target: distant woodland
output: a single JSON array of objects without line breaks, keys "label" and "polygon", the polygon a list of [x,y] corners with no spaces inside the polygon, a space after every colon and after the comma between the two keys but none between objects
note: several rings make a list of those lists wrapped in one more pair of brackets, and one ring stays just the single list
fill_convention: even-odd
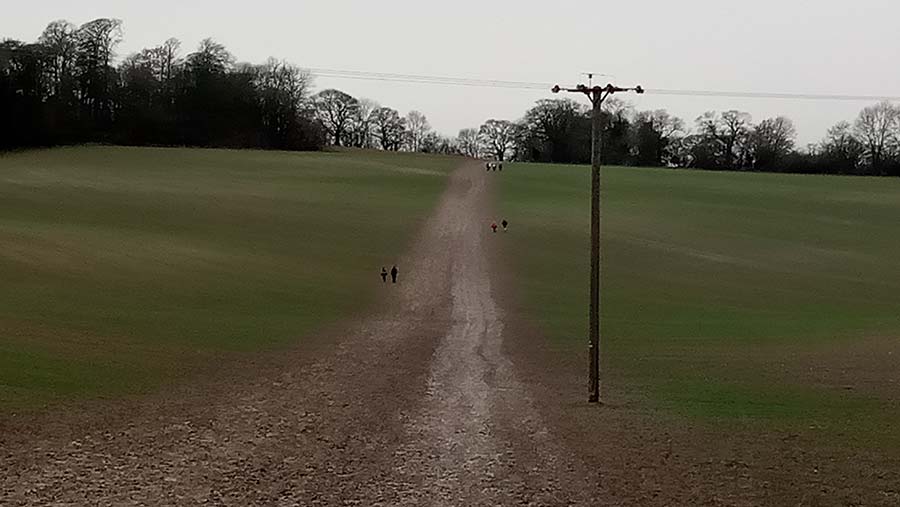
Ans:
[{"label": "distant woodland", "polygon": [[[120,20],[101,18],[78,26],[66,21],[52,21],[34,43],[5,39],[0,46],[0,150],[85,143],[306,150],[316,150],[329,145],[378,149],[460,154],[491,159],[586,164],[590,159],[590,110],[587,104],[567,99],[540,100],[518,120],[490,119],[480,126],[461,130],[454,139],[434,132],[424,114],[416,110],[406,113],[333,89],[313,93],[313,76],[300,67],[273,58],[261,64],[240,63],[224,46],[208,38],[192,51],[184,51],[176,38],[120,59],[115,51],[123,36]],[[610,99],[604,113],[603,160],[606,164],[723,170],[900,176],[900,107],[886,101],[864,108],[855,119],[834,125],[820,143],[802,147],[795,146],[796,130],[790,119],[781,116],[754,121],[750,114],[736,110],[710,111],[689,122],[661,110],[639,112],[626,102]]]}]

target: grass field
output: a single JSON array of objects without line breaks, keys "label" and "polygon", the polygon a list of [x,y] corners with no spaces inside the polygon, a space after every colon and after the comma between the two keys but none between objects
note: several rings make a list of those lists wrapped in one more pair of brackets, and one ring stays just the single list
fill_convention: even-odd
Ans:
[{"label": "grass field", "polygon": [[[660,409],[698,420],[816,430],[900,444],[892,425],[900,414],[897,398],[900,376],[900,180],[882,179],[610,168],[604,174],[603,351],[608,383],[619,396],[635,396]],[[589,225],[589,169],[583,166],[511,165],[497,181],[498,211],[513,222],[508,244],[522,292],[520,313],[534,319],[556,349],[585,356]]]},{"label": "grass field", "polygon": [[269,349],[294,342],[314,329],[364,308],[374,300],[378,270],[404,252],[415,228],[430,211],[458,159],[411,155],[335,153],[308,154],[242,151],[90,147],[46,150],[0,156],[0,407],[37,406],[61,397],[88,398],[140,391],[160,385],[178,363],[212,353]]}]

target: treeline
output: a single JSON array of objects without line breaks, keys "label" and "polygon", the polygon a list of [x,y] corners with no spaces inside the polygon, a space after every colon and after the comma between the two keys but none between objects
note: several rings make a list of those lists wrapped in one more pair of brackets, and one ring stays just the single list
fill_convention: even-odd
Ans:
[{"label": "treeline", "polygon": [[122,37],[121,21],[113,19],[97,19],[78,27],[66,21],[53,21],[35,43],[7,40],[0,42],[0,149],[92,142],[102,142],[135,145],[175,145],[246,148],[319,149],[325,136],[310,102],[311,76],[295,66],[272,59],[261,65],[240,63],[221,45],[208,38],[193,52],[181,57],[179,41],[171,39],[156,47],[145,49],[114,64],[115,50]]},{"label": "treeline", "polygon": [[369,99],[359,99],[339,90],[329,89],[321,92],[312,97],[311,105],[317,122],[325,133],[327,143],[332,145],[393,151],[407,151],[452,154],[459,153],[454,140],[436,133],[423,113],[414,110],[403,116],[393,108],[382,106]]},{"label": "treeline", "polygon": [[[750,114],[738,111],[708,112],[698,117],[691,128],[681,119],[664,110],[638,111],[626,103],[611,98],[605,108],[602,159],[605,164],[751,171],[900,176],[900,107],[885,101],[863,109],[853,123],[843,121],[831,128],[822,142],[799,149],[795,146],[796,130],[790,119],[781,116],[754,123]],[[495,159],[563,163],[590,163],[590,108],[585,104],[568,99],[540,100],[519,121],[489,120],[479,128],[460,130],[455,146],[461,153],[472,156],[489,156]]]},{"label": "treeline", "polygon": [[[610,99],[605,106],[603,121],[603,164],[751,171],[869,175],[900,175],[900,107],[884,102],[865,108],[853,123],[843,121],[831,128],[822,142],[800,149],[796,147],[796,129],[790,119],[780,116],[754,123],[750,114],[741,111],[707,112],[697,118],[691,128],[681,119],[664,110],[638,111],[626,102]],[[490,119],[479,127],[460,130],[456,138],[442,136],[433,131],[424,115],[414,111],[403,117],[394,109],[379,106],[370,100],[358,99],[338,90],[325,90],[312,98],[315,115],[330,144],[368,148],[460,154],[473,157],[501,160],[560,163],[590,163],[591,129],[590,108],[585,104],[569,99],[540,100],[517,121]]]},{"label": "treeline", "polygon": [[[425,115],[415,110],[402,116],[397,110],[330,88],[312,96],[312,76],[300,68],[273,58],[260,65],[241,63],[223,46],[208,38],[193,52],[182,56],[179,40],[173,39],[131,55],[116,65],[114,52],[122,37],[121,21],[101,18],[78,27],[66,21],[53,21],[33,44],[12,40],[0,41],[0,150],[91,142],[124,144],[310,150],[327,145],[458,154],[495,159],[563,163],[590,162],[590,108],[584,103],[568,99],[540,100],[517,121],[490,119],[478,128],[462,129],[456,138],[441,136],[432,129]],[[794,124],[781,116],[754,123],[748,113],[738,111],[706,112],[690,125],[664,110],[638,111],[624,101],[608,100],[603,119],[603,162],[608,164],[732,170],[900,176],[900,107],[886,101],[863,109],[854,121],[835,124],[820,143],[797,149]]]}]

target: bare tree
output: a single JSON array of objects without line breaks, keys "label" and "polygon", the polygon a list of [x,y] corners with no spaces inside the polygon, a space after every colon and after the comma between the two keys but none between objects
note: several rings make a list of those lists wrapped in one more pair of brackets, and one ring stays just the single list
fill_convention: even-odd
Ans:
[{"label": "bare tree", "polygon": [[707,111],[697,118],[695,121],[697,128],[699,134],[714,138],[719,139],[723,136],[720,129],[719,113],[713,111]]},{"label": "bare tree", "polygon": [[489,153],[497,160],[501,162],[507,160],[507,154],[514,148],[516,140],[516,125],[510,121],[491,119],[485,122],[479,130],[479,136],[482,140],[485,151]]},{"label": "bare tree", "polygon": [[177,38],[169,38],[160,46],[155,49],[157,55],[159,79],[164,82],[169,82],[174,78],[176,70],[180,64],[179,54],[181,43]]},{"label": "bare tree", "polygon": [[693,148],[692,158],[699,164],[703,166],[710,165],[714,167],[726,169],[737,169],[742,168],[749,157],[749,147],[748,142],[752,131],[751,116],[747,113],[734,110],[730,110],[720,114],[713,111],[707,112],[697,118],[696,122],[699,138],[692,142]]},{"label": "bare tree", "polygon": [[667,165],[673,162],[675,155],[675,143],[677,138],[685,133],[684,121],[672,115],[663,109],[651,111],[644,111],[636,114],[632,127],[632,154],[639,165]]},{"label": "bare tree", "polygon": [[633,105],[628,102],[615,97],[612,97],[604,102],[604,112],[611,122],[624,120],[628,119],[634,115],[634,110]]},{"label": "bare tree", "polygon": [[649,119],[654,123],[655,127],[663,139],[670,139],[677,134],[685,132],[685,126],[684,121],[680,118],[672,115],[663,109],[652,111],[649,115]]},{"label": "bare tree", "polygon": [[371,118],[374,136],[379,142],[383,150],[397,151],[400,149],[405,138],[405,120],[401,118],[398,111],[388,107],[381,107],[372,112]]},{"label": "bare tree", "polygon": [[449,154],[459,153],[453,140],[432,131],[427,133],[422,140],[420,151],[426,153]]},{"label": "bare tree", "polygon": [[221,44],[216,42],[210,38],[205,38],[199,45],[197,51],[188,55],[186,60],[187,66],[196,77],[215,74],[222,74],[232,69],[235,64],[235,57]]},{"label": "bare tree", "polygon": [[83,25],[76,31],[77,47],[77,72],[79,84],[80,100],[92,120],[99,123],[111,122],[112,117],[112,87],[116,78],[116,71],[111,67],[115,48],[122,39],[121,20],[115,19],[99,18]]},{"label": "bare tree", "polygon": [[521,119],[515,122],[515,132],[513,148],[512,149],[509,160],[514,161],[520,161],[527,160],[529,148],[529,143],[532,138],[532,134],[529,130],[528,126],[524,119]]},{"label": "bare tree", "polygon": [[884,101],[873,106],[867,107],[860,112],[855,124],[855,134],[865,147],[865,156],[874,173],[883,174],[885,162],[898,152],[898,129],[900,129],[900,108],[887,101]]},{"label": "bare tree", "polygon": [[460,130],[457,139],[457,147],[462,154],[469,157],[478,158],[480,155],[480,138],[478,129],[470,128]]},{"label": "bare tree", "polygon": [[56,96],[73,91],[74,84],[73,80],[78,48],[77,26],[65,20],[58,20],[49,24],[39,39],[39,43],[44,47],[49,60],[47,68],[50,94]]},{"label": "bare tree", "polygon": [[135,67],[146,69],[152,76],[156,80],[161,83],[165,83],[172,80],[178,67],[181,63],[178,57],[178,53],[180,48],[180,43],[177,39],[171,38],[161,45],[156,47],[145,49],[126,58],[123,63],[123,67]]},{"label": "bare tree", "polygon": [[675,138],[670,145],[670,163],[678,167],[703,167],[703,160],[698,160],[697,153],[705,153],[699,146],[708,142],[707,138],[702,134],[692,133],[687,133],[686,135]]},{"label": "bare tree", "polygon": [[591,129],[590,110],[585,104],[564,97],[564,99],[540,100],[536,102],[535,106],[528,110],[519,124],[522,129],[515,150],[519,157],[527,157],[534,161],[549,162],[586,162],[590,160],[590,134]]},{"label": "bare tree", "polygon": [[312,84],[312,77],[308,72],[286,62],[270,58],[262,65],[256,68],[254,74],[254,87],[259,95],[262,117],[269,145],[279,148],[290,148],[299,135],[300,125],[299,121]]},{"label": "bare tree", "polygon": [[853,126],[846,120],[835,125],[828,130],[825,138],[819,147],[818,153],[821,158],[821,162],[830,173],[847,173],[854,174],[858,172],[865,150],[863,143],[854,135]]},{"label": "bare tree", "polygon": [[692,166],[709,169],[725,169],[730,167],[726,165],[725,140],[726,134],[718,112],[708,111],[700,116],[695,120],[696,128],[696,134],[687,136],[681,146],[685,151],[680,157]]},{"label": "bare tree", "polygon": [[750,149],[752,158],[753,168],[757,170],[774,169],[777,163],[790,154],[794,147],[796,136],[796,130],[791,120],[782,116],[763,120],[753,131],[750,138]]},{"label": "bare tree", "polygon": [[353,119],[358,114],[359,104],[357,99],[341,91],[333,89],[323,91],[316,95],[315,102],[316,115],[326,132],[331,138],[334,145],[341,146],[343,142],[347,141],[349,132]]},{"label": "bare tree", "polygon": [[749,154],[749,148],[748,143],[752,129],[752,118],[749,113],[733,110],[729,110],[721,114],[721,122],[724,128],[724,144],[725,166],[729,168],[739,168],[743,167]]},{"label": "bare tree", "polygon": [[75,32],[79,57],[85,62],[100,67],[110,65],[113,57],[115,48],[122,40],[122,21],[117,19],[99,18],[84,24]]},{"label": "bare tree", "polygon": [[426,117],[423,113],[414,110],[409,112],[406,117],[407,146],[410,151],[419,152],[422,146],[422,142],[427,134],[431,131],[431,127]]},{"label": "bare tree", "polygon": [[373,147],[374,112],[380,108],[377,103],[371,100],[363,98],[358,101],[358,106],[350,124],[349,130],[350,144],[355,147],[362,148],[369,148]]}]

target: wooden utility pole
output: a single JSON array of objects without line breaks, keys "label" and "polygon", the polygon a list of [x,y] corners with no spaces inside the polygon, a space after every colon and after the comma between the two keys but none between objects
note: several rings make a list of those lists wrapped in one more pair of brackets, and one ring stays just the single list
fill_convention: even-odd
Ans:
[{"label": "wooden utility pole", "polygon": [[[642,87],[622,88],[609,84],[603,87],[597,86],[587,86],[580,84],[576,88],[565,89],[555,85],[551,91],[556,94],[562,91],[585,94],[592,102],[591,200],[591,243],[590,262],[591,268],[590,283],[589,338],[589,403],[600,403],[600,344],[601,340],[600,317],[601,243],[601,164],[602,142],[602,105],[606,98],[615,93],[633,91],[641,95],[644,91]],[[587,74],[591,80],[592,74]]]}]

